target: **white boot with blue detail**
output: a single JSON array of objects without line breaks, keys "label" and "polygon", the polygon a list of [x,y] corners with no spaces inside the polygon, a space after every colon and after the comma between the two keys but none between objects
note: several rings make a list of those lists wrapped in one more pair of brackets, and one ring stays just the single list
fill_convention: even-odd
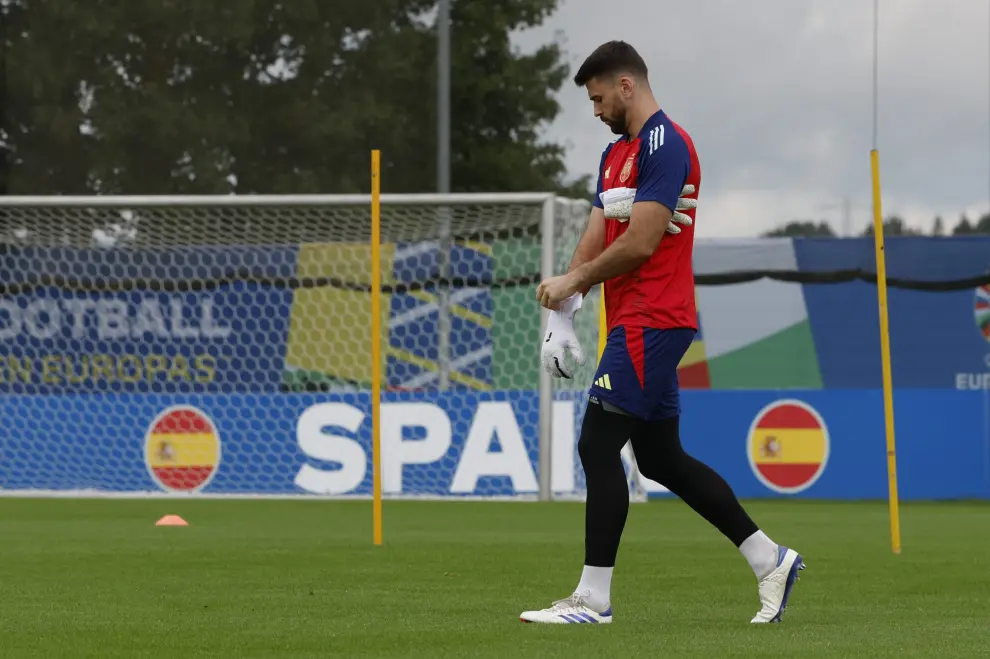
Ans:
[{"label": "white boot with blue detail", "polygon": [[762,531],[758,531],[740,545],[740,550],[750,564],[759,581],[759,595],[762,609],[752,618],[751,623],[780,623],[793,587],[798,578],[798,573],[805,568],[803,557],[792,549],[774,544]]},{"label": "white boot with blue detail", "polygon": [[554,602],[550,607],[541,610],[525,611],[519,615],[521,621],[531,623],[558,624],[607,624],[612,622],[612,610],[609,602],[611,578],[615,567],[584,566],[580,581],[575,591],[570,597]]},{"label": "white boot with blue detail", "polygon": [[551,607],[542,610],[526,611],[520,614],[520,620],[529,623],[560,624],[607,624],[612,622],[612,612],[610,607],[600,612],[588,604],[587,595],[583,593],[574,593],[568,598],[554,602]]}]

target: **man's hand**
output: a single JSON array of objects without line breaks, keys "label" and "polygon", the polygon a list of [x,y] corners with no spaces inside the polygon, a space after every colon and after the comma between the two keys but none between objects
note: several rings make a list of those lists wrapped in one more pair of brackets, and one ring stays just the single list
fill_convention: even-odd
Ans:
[{"label": "man's hand", "polygon": [[685,185],[682,189],[673,214],[666,233],[677,234],[682,230],[674,223],[690,226],[693,222],[689,216],[678,211],[696,209],[698,205],[698,200],[686,198],[689,195],[693,194],[696,189],[694,185]]},{"label": "man's hand", "polygon": [[560,308],[560,303],[579,292],[578,281],[572,272],[564,275],[549,278],[543,281],[537,288],[536,295],[542,306],[552,310],[556,310]]},{"label": "man's hand", "polygon": [[584,297],[580,294],[574,294],[562,302],[560,310],[551,311],[549,315],[547,329],[541,352],[541,359],[545,370],[556,378],[573,378],[573,369],[565,357],[569,352],[574,362],[580,365],[585,363],[585,355],[573,329],[573,317],[581,306]]}]

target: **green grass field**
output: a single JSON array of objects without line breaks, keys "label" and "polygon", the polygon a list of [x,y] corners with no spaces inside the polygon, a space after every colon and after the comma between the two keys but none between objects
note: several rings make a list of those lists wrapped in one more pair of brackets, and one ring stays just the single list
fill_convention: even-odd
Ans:
[{"label": "green grass field", "polygon": [[[730,658],[987,657],[990,616],[990,506],[977,504],[911,504],[902,506],[903,554],[891,554],[886,504],[842,504],[783,501],[749,504],[752,514],[772,536],[801,550],[808,564],[781,625],[752,627],[748,621],[759,607],[754,578],[737,550],[677,500],[632,505],[612,590],[616,619],[612,625],[525,626],[517,613],[567,595],[576,583],[582,560],[582,503],[385,502],[385,547],[372,546],[370,502],[43,500],[0,499],[0,655],[3,659],[114,658],[196,658],[457,657],[680,657]],[[180,513],[191,525],[184,528],[154,527],[154,520],[166,513]]]}]

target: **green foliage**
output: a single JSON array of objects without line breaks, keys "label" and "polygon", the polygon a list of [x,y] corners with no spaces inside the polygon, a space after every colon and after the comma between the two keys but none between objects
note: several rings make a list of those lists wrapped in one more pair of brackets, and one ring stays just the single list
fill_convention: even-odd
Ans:
[{"label": "green foliage", "polygon": [[982,216],[973,224],[965,214],[961,216],[960,221],[953,230],[953,235],[963,235],[986,234],[990,234],[990,213],[987,213]]},{"label": "green foliage", "polygon": [[823,238],[832,238],[836,236],[827,222],[794,221],[778,228],[764,233],[764,237],[800,237]]},{"label": "green foliage", "polygon": [[[0,0],[4,13],[0,35],[5,91],[0,108],[0,155],[6,145],[5,169],[0,174],[10,193],[349,193],[369,191],[369,150],[381,148],[384,192],[428,192],[436,189],[436,61],[435,0],[378,0],[358,3],[341,0],[149,0],[66,2],[59,0]],[[513,31],[538,25],[554,10],[558,0],[510,0],[494,5],[486,0],[458,0],[452,8],[452,188],[456,191],[552,190],[589,197],[590,180],[567,181],[561,145],[540,142],[538,131],[560,111],[554,95],[569,75],[559,45],[553,42],[526,56],[512,50],[509,38]]]},{"label": "green foliage", "polygon": [[[911,236],[922,235],[921,232],[908,226],[902,218],[898,216],[891,216],[883,220],[883,236]],[[871,222],[863,232],[863,236],[873,236],[874,232],[874,227]]]}]

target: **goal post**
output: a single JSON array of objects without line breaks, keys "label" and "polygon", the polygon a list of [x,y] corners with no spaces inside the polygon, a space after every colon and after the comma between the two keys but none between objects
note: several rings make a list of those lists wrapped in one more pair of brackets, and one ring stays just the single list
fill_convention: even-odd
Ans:
[{"label": "goal post", "polygon": [[[570,383],[554,380],[540,368],[539,352],[548,315],[532,294],[540,279],[564,272],[590,213],[590,203],[543,194],[380,194],[380,287],[371,286],[371,195],[111,196],[0,197],[0,241],[3,245],[0,305],[0,411],[4,416],[0,494],[371,497],[373,493],[372,373],[382,378],[380,481],[384,497],[566,499],[583,497],[584,478],[575,448],[594,363],[590,358]],[[595,288],[576,320],[579,337],[590,353],[598,343],[598,292]],[[381,365],[373,372],[371,316],[375,298],[380,306]]]}]

